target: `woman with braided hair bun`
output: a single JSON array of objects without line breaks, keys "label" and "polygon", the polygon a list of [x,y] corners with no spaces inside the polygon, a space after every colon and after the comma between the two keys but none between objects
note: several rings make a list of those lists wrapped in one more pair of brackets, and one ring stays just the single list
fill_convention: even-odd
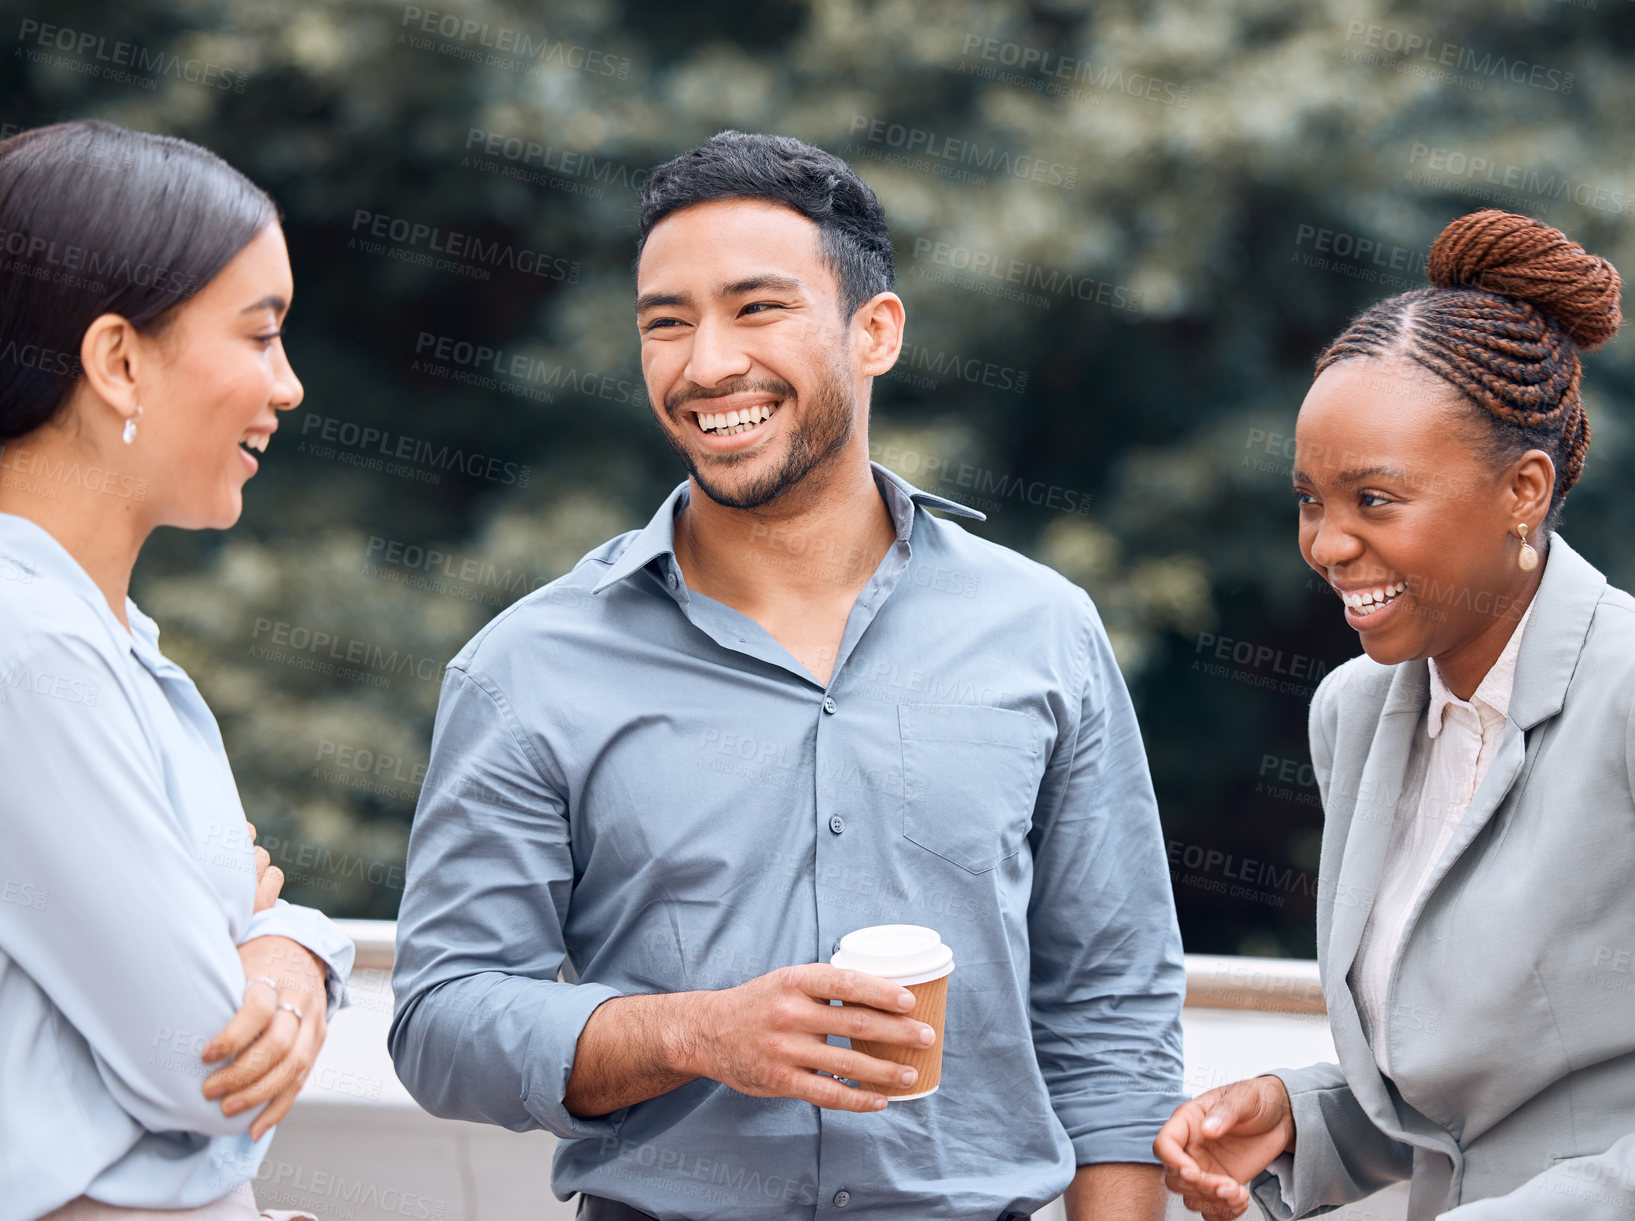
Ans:
[{"label": "woman with braided hair bun", "polygon": [[1302,556],[1336,593],[1365,653],[1327,675],[1310,708],[1311,751],[1325,812],[1317,908],[1317,950],[1338,1062],[1275,1073],[1209,1091],[1178,1108],[1154,1142],[1170,1188],[1210,1221],[1241,1216],[1251,1197],[1276,1221],[1314,1215],[1409,1179],[1409,1221],[1611,1221],[1635,1216],[1635,599],[1612,586],[1556,532],[1564,501],[1583,469],[1592,433],[1582,404],[1579,352],[1603,345],[1620,325],[1618,272],[1556,230],[1526,217],[1487,209],[1452,221],[1433,245],[1427,286],[1368,308],[1323,352],[1297,421],[1294,481]]}]

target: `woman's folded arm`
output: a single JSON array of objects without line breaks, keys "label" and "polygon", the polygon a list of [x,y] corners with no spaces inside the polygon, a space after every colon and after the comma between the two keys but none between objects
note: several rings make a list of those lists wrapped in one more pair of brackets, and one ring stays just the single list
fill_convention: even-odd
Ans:
[{"label": "woman's folded arm", "polygon": [[214,1136],[247,1131],[255,1113],[227,1117],[201,1094],[203,1046],[234,1016],[246,985],[225,909],[200,857],[202,848],[189,842],[168,801],[161,763],[125,684],[89,636],[57,631],[14,639],[0,657],[8,681],[0,685],[0,743],[4,743],[0,862],[6,885],[29,888],[32,903],[0,902],[0,948],[31,977],[88,1045],[110,1093],[137,1122],[150,1131],[189,1131]]}]

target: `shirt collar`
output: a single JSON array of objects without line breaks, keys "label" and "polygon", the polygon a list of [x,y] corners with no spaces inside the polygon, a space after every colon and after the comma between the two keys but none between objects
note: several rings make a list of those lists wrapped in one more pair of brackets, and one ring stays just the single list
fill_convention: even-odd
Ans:
[{"label": "shirt collar", "polygon": [[[675,560],[675,515],[689,497],[689,482],[683,481],[670,493],[650,520],[635,536],[591,592],[598,593],[644,569],[662,556],[679,586],[679,569]],[[986,514],[960,503],[919,489],[875,461],[870,464],[878,488],[892,518],[898,540],[906,544],[910,539],[917,505],[983,521]]]},{"label": "shirt collar", "polygon": [[1518,622],[1499,657],[1481,681],[1468,702],[1459,699],[1447,685],[1435,660],[1429,660],[1430,696],[1427,729],[1429,736],[1434,739],[1441,733],[1447,709],[1453,705],[1471,708],[1481,725],[1504,720],[1508,714],[1522,637],[1537,600],[1536,596]]},{"label": "shirt collar", "polygon": [[17,515],[0,512],[0,549],[32,574],[59,583],[93,607],[120,646],[127,648],[152,668],[173,665],[158,652],[158,627],[127,595],[126,612],[130,627],[128,632],[113,615],[101,590],[79,563],[49,532],[30,519]]}]

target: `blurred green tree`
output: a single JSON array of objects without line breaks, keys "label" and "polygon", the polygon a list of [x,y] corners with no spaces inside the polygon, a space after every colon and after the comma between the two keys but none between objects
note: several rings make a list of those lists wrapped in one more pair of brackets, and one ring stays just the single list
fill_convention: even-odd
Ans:
[{"label": "blurred green tree", "polygon": [[[269,189],[282,206],[298,287],[286,343],[308,392],[248,493],[245,520],[227,536],[164,532],[139,567],[136,593],[218,713],[250,815],[288,874],[287,895],[345,915],[391,917],[443,664],[485,620],[614,533],[641,524],[681,474],[648,420],[630,306],[637,192],[645,170],[724,127],[790,133],[847,156],[881,196],[893,225],[910,342],[897,371],[876,385],[871,438],[877,458],[925,486],[989,510],[975,530],[1055,565],[1096,597],[1135,692],[1158,789],[1188,949],[1310,955],[1319,812],[1306,764],[1305,709],[1317,678],[1359,649],[1325,590],[1309,579],[1295,548],[1287,442],[1315,352],[1351,314],[1384,294],[1423,283],[1423,253],[1448,218],[1484,204],[1537,214],[1625,268],[1635,268],[1629,115],[1635,110],[1635,8],[1543,0],[1409,4],[1332,0],[1298,6],[1255,0],[723,3],[681,11],[653,0],[550,5],[454,0],[442,8],[351,0],[268,6],[240,0],[4,0],[0,121],[8,130],[83,115],[189,137],[219,152]],[[1615,491],[1631,456],[1629,343],[1590,357],[1585,391],[1596,439],[1564,532],[1619,585],[1635,582],[1635,504]]]}]

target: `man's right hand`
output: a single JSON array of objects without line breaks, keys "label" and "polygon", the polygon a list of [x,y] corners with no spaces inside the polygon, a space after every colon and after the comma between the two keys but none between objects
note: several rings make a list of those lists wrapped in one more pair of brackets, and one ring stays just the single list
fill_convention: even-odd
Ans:
[{"label": "man's right hand", "polygon": [[1210,1090],[1178,1107],[1156,1138],[1152,1149],[1165,1166],[1165,1187],[1181,1196],[1187,1208],[1202,1215],[1205,1221],[1231,1221],[1246,1210],[1250,1196],[1245,1184],[1284,1152],[1293,1152],[1296,1136],[1289,1097],[1281,1078],[1269,1075]]},{"label": "man's right hand", "polygon": [[[914,1003],[913,994],[901,986],[869,973],[813,963],[780,968],[731,988],[695,994],[700,1000],[677,1054],[692,1074],[716,1080],[748,1096],[798,1098],[829,1109],[868,1112],[886,1106],[886,1096],[865,1088],[871,1084],[899,1087],[913,1084],[911,1068],[827,1043],[829,1034],[917,1048],[929,1045],[932,1027],[905,1015]],[[837,1077],[858,1081],[863,1088],[846,1085]]]}]

